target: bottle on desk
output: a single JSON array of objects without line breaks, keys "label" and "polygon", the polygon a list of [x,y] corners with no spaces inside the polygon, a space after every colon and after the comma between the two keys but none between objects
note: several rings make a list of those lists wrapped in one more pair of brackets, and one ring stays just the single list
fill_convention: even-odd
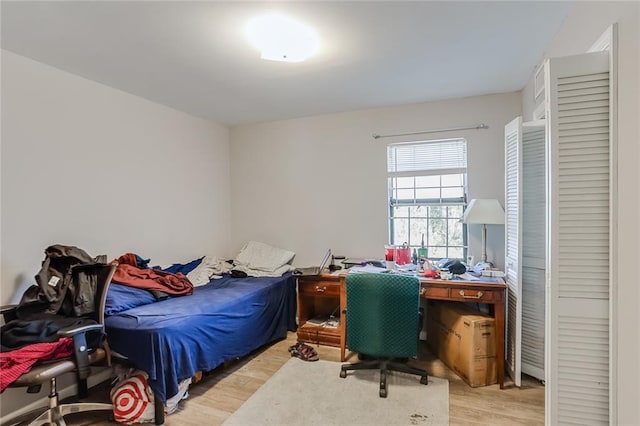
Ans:
[{"label": "bottle on desk", "polygon": [[427,249],[424,244],[424,234],[422,234],[421,246],[422,247],[418,248],[418,258],[422,257],[427,258]]}]

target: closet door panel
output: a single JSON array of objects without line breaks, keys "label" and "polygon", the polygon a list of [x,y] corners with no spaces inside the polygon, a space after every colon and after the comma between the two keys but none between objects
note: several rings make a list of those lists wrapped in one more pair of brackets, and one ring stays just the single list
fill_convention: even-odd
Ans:
[{"label": "closet door panel", "polygon": [[541,380],[545,379],[544,373],[545,349],[545,272],[544,268],[534,267],[528,267],[523,265],[522,274],[523,289],[522,294],[523,301],[522,322],[522,372]]},{"label": "closet door panel", "polygon": [[522,372],[544,381],[545,347],[545,287],[546,277],[545,270],[546,248],[546,200],[545,123],[543,119],[539,121],[523,123],[523,135],[522,208],[522,311]]},{"label": "closet door panel", "polygon": [[548,230],[549,234],[547,335],[548,341],[547,361],[546,416],[547,424],[572,424],[591,425],[610,424],[610,344],[609,321],[611,229],[610,220],[611,198],[609,121],[609,59],[606,51],[548,60],[545,66],[548,129],[547,144],[549,171]]},{"label": "closet door panel", "polygon": [[518,117],[505,126],[505,265],[505,278],[507,285],[507,313],[505,365],[508,373],[517,387],[521,385],[521,343],[522,321],[522,287],[521,283],[522,229],[521,219],[522,203],[522,185],[521,181],[522,159],[522,117]]}]

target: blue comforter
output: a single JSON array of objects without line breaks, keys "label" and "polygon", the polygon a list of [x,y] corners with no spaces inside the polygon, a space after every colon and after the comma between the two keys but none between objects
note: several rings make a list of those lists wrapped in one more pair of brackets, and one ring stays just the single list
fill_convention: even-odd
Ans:
[{"label": "blue comforter", "polygon": [[[295,279],[289,273],[281,277],[273,278],[260,277],[232,278],[227,276],[195,289],[192,295],[172,298],[142,305],[108,316],[105,320],[108,341],[112,349],[128,357],[131,363],[149,374],[149,384],[158,399],[164,402],[177,393],[179,382],[194,375],[198,371],[210,371],[226,361],[245,355],[265,344],[286,337],[287,331],[296,331],[296,294]],[[118,287],[120,293],[128,291]]]}]

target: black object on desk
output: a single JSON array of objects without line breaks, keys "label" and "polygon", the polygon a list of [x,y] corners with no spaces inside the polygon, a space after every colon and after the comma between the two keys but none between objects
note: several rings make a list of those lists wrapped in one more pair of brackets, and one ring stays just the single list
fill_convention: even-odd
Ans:
[{"label": "black object on desk", "polygon": [[342,262],[347,270],[353,266],[364,266],[369,265],[382,268],[386,268],[386,262],[381,260],[369,259],[352,258],[348,258]]}]

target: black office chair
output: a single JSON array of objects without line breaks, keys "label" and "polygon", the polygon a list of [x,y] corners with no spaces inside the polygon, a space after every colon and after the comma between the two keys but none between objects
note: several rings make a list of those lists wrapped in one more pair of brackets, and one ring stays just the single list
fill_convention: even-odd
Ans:
[{"label": "black office chair", "polygon": [[[113,410],[112,404],[100,403],[77,403],[60,404],[56,386],[56,379],[61,375],[72,372],[76,372],[79,400],[88,396],[87,379],[91,372],[90,365],[97,363],[106,359],[109,366],[110,362],[109,350],[105,340],[100,338],[96,339],[87,338],[89,333],[104,333],[104,319],[103,315],[108,287],[117,265],[88,265],[76,267],[78,273],[84,268],[97,268],[95,311],[88,316],[98,323],[59,330],[56,334],[60,337],[72,337],[74,347],[74,355],[66,358],[36,363],[32,369],[18,378],[8,387],[27,387],[27,393],[39,393],[42,384],[50,382],[49,408],[29,424],[34,426],[47,424],[64,426],[66,424],[63,417],[68,414],[87,411],[102,410]],[[15,317],[15,307],[2,307],[0,311],[4,316],[6,321]],[[88,347],[91,341],[101,342],[95,347]]]},{"label": "black office chair", "polygon": [[387,386],[386,381],[387,371],[392,370],[421,376],[420,384],[428,385],[428,376],[426,371],[409,366],[406,362],[409,358],[417,356],[421,318],[419,305],[420,285],[418,278],[386,273],[353,273],[346,276],[346,342],[349,350],[360,353],[364,361],[341,365],[340,377],[346,378],[348,370],[380,369],[380,384],[379,397],[387,397]]}]

